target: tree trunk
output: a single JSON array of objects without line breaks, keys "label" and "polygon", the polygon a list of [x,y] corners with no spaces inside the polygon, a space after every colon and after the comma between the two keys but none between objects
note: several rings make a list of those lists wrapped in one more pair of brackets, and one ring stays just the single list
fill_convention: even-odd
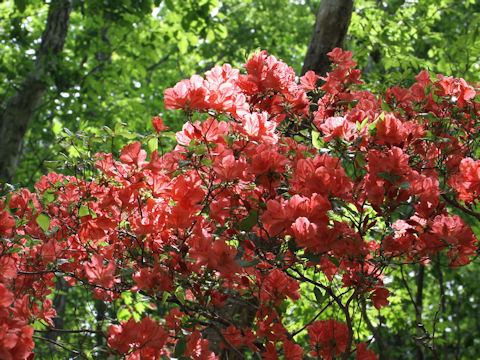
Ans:
[{"label": "tree trunk", "polygon": [[29,124],[47,90],[48,85],[45,77],[58,63],[58,55],[62,50],[66,39],[70,14],[72,5],[70,0],[52,0],[49,6],[49,11],[45,29],[42,35],[40,46],[36,52],[35,68],[23,81],[17,91],[7,102],[6,107],[0,117],[0,182],[11,182],[15,172],[22,149],[23,139]]},{"label": "tree trunk", "polygon": [[[68,283],[63,279],[60,275],[56,280],[56,284],[55,295],[53,301],[53,308],[56,310],[57,314],[53,319],[55,325],[55,329],[63,329],[63,318],[65,315],[65,311],[67,303],[67,297],[66,293],[69,287]],[[52,331],[48,331],[46,334],[46,338],[51,339],[49,340],[57,341],[58,336],[58,332]],[[58,349],[53,343],[48,343],[52,353],[57,353]]]},{"label": "tree trunk", "polygon": [[[236,325],[236,327],[241,329],[247,327],[251,327],[257,311],[257,301],[254,299],[240,299],[236,297],[228,297],[224,306],[216,307],[215,314],[224,321]],[[203,330],[203,337],[210,341],[210,350],[219,356],[219,360],[245,360],[244,349],[226,346],[222,348],[221,343],[226,343],[226,342],[220,332],[226,328],[227,326],[221,323],[217,323],[212,326],[208,327]]]},{"label": "tree trunk", "polygon": [[353,9],[353,0],[323,0],[320,5],[316,18],[316,22],[314,28],[302,69],[302,75],[311,69],[317,74],[323,76],[329,71],[330,63],[327,53],[336,47],[341,47],[349,26]]}]

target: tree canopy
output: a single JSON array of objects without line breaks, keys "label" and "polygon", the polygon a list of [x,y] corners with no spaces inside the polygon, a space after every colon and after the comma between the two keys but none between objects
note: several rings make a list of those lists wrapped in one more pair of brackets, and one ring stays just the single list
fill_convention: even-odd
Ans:
[{"label": "tree canopy", "polygon": [[[145,133],[150,118],[164,112],[162,91],[182,78],[204,71],[221,62],[229,62],[238,66],[245,61],[250,52],[258,48],[275,49],[278,55],[299,65],[303,56],[314,15],[305,11],[305,6],[288,1],[278,3],[239,1],[220,2],[212,0],[208,1],[157,2],[149,1],[114,1],[106,6],[103,1],[73,2],[70,17],[70,23],[63,51],[55,57],[55,65],[41,79],[45,87],[45,96],[35,110],[34,118],[29,124],[16,179],[30,182],[41,173],[47,171],[45,160],[53,160],[60,149],[54,138],[61,135],[64,126],[74,133],[78,131],[95,132],[104,126],[113,127],[124,120],[128,113],[129,131]],[[44,31],[48,11],[57,1],[46,4],[42,1],[21,2],[26,6],[13,6],[13,0],[1,3],[2,34],[5,51],[1,61],[3,110],[22,82],[34,69],[36,49]],[[181,119],[174,117],[168,120],[175,129],[181,128]],[[284,18],[284,26],[293,29],[287,34],[277,23],[277,18]],[[72,147],[68,156],[76,155]],[[101,149],[101,144],[96,144],[96,150]],[[289,16],[281,16],[285,11]]]},{"label": "tree canopy", "polygon": [[[185,78],[225,62],[240,67],[254,49],[267,49],[288,63],[299,73],[305,56],[319,7],[320,1],[267,0],[257,1],[220,1],[215,0],[193,1],[113,1],[109,3],[94,0],[83,2],[73,1],[64,48],[56,55],[53,66],[42,76],[41,83],[45,85],[45,95],[33,111],[33,117],[18,153],[19,161],[15,179],[7,180],[31,186],[38,175],[48,171],[49,161],[64,160],[63,152],[70,157],[79,156],[72,146],[65,152],[55,138],[69,135],[62,131],[65,127],[73,133],[80,131],[95,133],[104,126],[112,127],[126,120],[118,114],[128,114],[129,131],[145,134],[151,116],[164,114],[162,90]],[[399,82],[412,83],[414,75],[424,68],[436,73],[448,74],[475,81],[478,62],[478,22],[480,7],[475,1],[389,1],[357,0],[344,47],[354,51],[369,86],[386,87]],[[35,61],[49,11],[57,2],[7,0],[0,4],[2,58],[0,62],[0,73],[2,77],[0,111],[4,113],[8,102],[29,75],[35,74]],[[173,129],[179,130],[183,119],[170,113],[166,120]],[[91,145],[97,151],[102,149],[102,142]]]}]

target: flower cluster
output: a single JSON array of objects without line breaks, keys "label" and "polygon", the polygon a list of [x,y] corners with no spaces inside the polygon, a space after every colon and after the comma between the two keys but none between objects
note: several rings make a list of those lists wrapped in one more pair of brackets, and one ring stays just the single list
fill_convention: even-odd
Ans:
[{"label": "flower cluster", "polygon": [[[55,276],[63,276],[70,286],[82,286],[92,291],[92,297],[111,304],[125,292],[138,293],[165,307],[161,316],[150,310],[140,318],[110,324],[106,337],[111,353],[131,359],[183,358],[214,359],[223,351],[259,353],[264,359],[343,358],[356,354],[358,360],[377,359],[363,338],[355,338],[351,304],[362,301],[378,309],[388,305],[390,292],[382,281],[390,261],[424,263],[444,250],[452,267],[468,264],[477,249],[477,239],[468,225],[453,210],[473,215],[480,195],[479,161],[474,160],[480,106],[475,102],[476,90],[463,80],[439,76],[434,82],[425,70],[416,77],[417,82],[407,89],[395,86],[382,97],[354,88],[362,83],[351,54],[335,48],[330,54],[335,67],[324,79],[308,71],[298,85],[292,68],[264,51],[252,56],[245,66],[245,74],[227,64],[181,82],[164,92],[166,108],[205,114],[203,121],[187,122],[176,135],[177,146],[166,154],[147,153],[137,141],[124,147],[117,161],[112,154],[97,154],[95,164],[99,174],[93,181],[50,173],[37,182],[34,192],[18,190],[2,201],[0,213],[0,358],[27,359],[33,350],[33,321],[53,327],[51,302],[41,300],[53,290]],[[302,283],[315,287],[315,297],[322,293],[340,312],[338,319],[318,319],[301,325],[296,335],[286,329],[287,307],[305,295]],[[157,116],[151,120],[159,138],[167,128]]]}]

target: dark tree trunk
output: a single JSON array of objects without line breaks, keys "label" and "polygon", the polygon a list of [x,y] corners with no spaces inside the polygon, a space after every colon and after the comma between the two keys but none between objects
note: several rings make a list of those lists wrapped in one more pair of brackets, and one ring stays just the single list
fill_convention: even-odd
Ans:
[{"label": "dark tree trunk", "polygon": [[0,117],[0,182],[8,182],[12,181],[22,149],[23,139],[29,124],[47,90],[46,76],[58,63],[58,55],[62,50],[66,39],[70,14],[72,5],[70,0],[52,0],[49,6],[49,11],[45,29],[42,35],[41,43],[36,53],[35,69],[24,79],[16,93],[7,101],[6,107]]},{"label": "dark tree trunk", "polygon": [[[240,299],[236,297],[232,297],[226,300],[225,306],[216,307],[215,314],[221,319],[231,324],[235,324],[237,328],[251,327],[257,311],[257,301],[254,299]],[[230,346],[222,347],[221,344],[223,343],[227,345],[221,333],[227,326],[223,323],[218,322],[212,326],[208,327],[203,330],[203,336],[210,341],[210,348],[217,356],[218,354],[220,360],[245,360],[244,349],[240,348],[234,348]]]},{"label": "dark tree trunk", "polygon": [[316,18],[316,22],[314,28],[310,41],[302,70],[302,75],[311,69],[318,75],[323,76],[329,71],[330,63],[327,53],[336,47],[341,47],[349,26],[353,9],[353,0],[323,0],[320,5]]},{"label": "dark tree trunk", "polygon": [[[53,301],[53,308],[56,310],[57,314],[53,319],[55,325],[55,329],[63,329],[63,320],[67,303],[67,295],[65,294],[68,290],[69,285],[61,276],[57,277],[55,295]],[[58,337],[59,333],[54,331],[50,331],[46,333],[46,337],[51,340],[56,341]],[[52,353],[56,353],[58,349],[53,343],[48,343]]]}]

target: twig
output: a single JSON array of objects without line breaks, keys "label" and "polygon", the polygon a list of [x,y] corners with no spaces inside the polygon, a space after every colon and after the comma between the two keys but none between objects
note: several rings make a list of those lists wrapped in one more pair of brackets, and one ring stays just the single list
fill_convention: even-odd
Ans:
[{"label": "twig", "polygon": [[44,341],[46,341],[55,345],[59,347],[85,359],[88,359],[85,355],[75,350],[70,349],[62,344],[54,340],[35,335],[32,335],[32,338]]},{"label": "twig", "polygon": [[473,211],[474,210],[469,209],[464,206],[460,204],[455,200],[451,199],[444,194],[441,194],[442,198],[448,203],[453,206],[469,215],[470,215],[474,217],[478,220],[480,220],[480,214]]},{"label": "twig", "polygon": [[102,331],[97,330],[83,329],[74,330],[55,328],[49,327],[48,329],[44,330],[34,330],[37,332],[45,332],[43,333],[52,332],[71,333],[93,333],[97,334],[99,333],[103,335],[105,335],[106,334]]}]

